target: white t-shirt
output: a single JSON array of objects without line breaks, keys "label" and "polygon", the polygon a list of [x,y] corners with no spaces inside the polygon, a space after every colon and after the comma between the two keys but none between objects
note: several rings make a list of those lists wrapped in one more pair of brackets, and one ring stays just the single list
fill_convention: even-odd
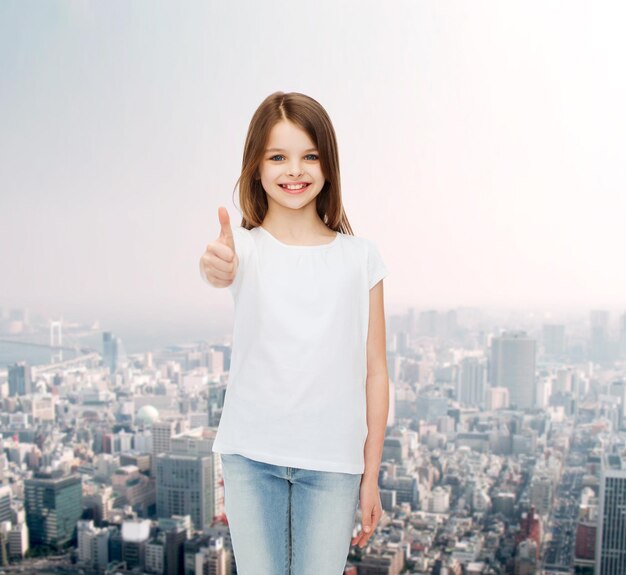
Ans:
[{"label": "white t-shirt", "polygon": [[313,246],[296,246],[283,243],[261,226],[251,229],[232,227],[239,265],[235,279],[228,288],[234,299],[234,320],[231,363],[221,419],[212,450],[218,453],[236,453],[263,462],[306,469],[361,474],[364,470],[364,445],[367,433],[366,408],[366,348],[369,314],[369,290],[389,273],[374,243],[364,238],[340,233],[330,243]]}]

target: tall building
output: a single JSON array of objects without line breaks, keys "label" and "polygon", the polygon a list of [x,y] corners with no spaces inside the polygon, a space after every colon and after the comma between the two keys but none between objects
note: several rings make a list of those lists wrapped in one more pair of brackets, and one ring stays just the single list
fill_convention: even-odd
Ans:
[{"label": "tall building", "polygon": [[173,420],[169,420],[163,421],[152,421],[152,444],[154,457],[161,453],[166,453],[170,451],[170,445],[171,437],[177,433],[177,423]]},{"label": "tall building", "polygon": [[77,474],[67,476],[63,476],[60,471],[50,473],[38,473],[33,477],[24,481],[25,504],[27,524],[29,530],[31,546],[46,545],[57,548],[62,547],[75,540],[77,523],[82,514],[82,483],[81,476]]},{"label": "tall building", "polygon": [[227,550],[222,537],[216,537],[211,539],[207,546],[201,547],[194,557],[195,563],[195,573],[210,573],[218,575],[226,575],[232,572],[231,564],[232,556]]},{"label": "tall building", "polygon": [[114,373],[117,366],[118,351],[117,342],[117,338],[110,332],[103,332],[103,364],[109,368],[110,373]]},{"label": "tall building", "polygon": [[110,332],[103,332],[103,354],[102,352],[103,360],[103,364],[109,368],[110,373],[115,373],[115,372],[120,364],[125,358],[124,348],[121,339]]},{"label": "tall building", "polygon": [[8,537],[9,545],[9,558],[12,560],[22,560],[29,549],[29,545],[28,540],[29,540],[27,524],[22,520],[18,520],[12,527]]},{"label": "tall building", "polygon": [[626,575],[626,460],[615,454],[604,454],[602,458],[599,505],[599,514],[596,545],[596,564],[595,575]]},{"label": "tall building", "polygon": [[538,557],[537,559],[539,545],[533,539],[527,539],[520,543],[517,548],[514,563],[514,575],[535,575],[538,571]]},{"label": "tall building", "polygon": [[217,510],[217,503],[220,499],[218,479],[214,464],[216,457],[211,451],[215,434],[214,430],[202,427],[177,435],[171,439],[171,449],[169,453],[161,453],[157,456],[156,467],[157,515],[161,518],[167,518],[177,515],[190,515],[195,529],[199,530],[209,527]]},{"label": "tall building", "polygon": [[156,420],[151,423],[152,445],[152,456],[151,463],[153,474],[156,472],[156,466],[157,456],[161,453],[170,453],[170,448],[171,438],[177,434],[182,433],[188,429],[187,422],[184,418],[172,418],[165,420]]},{"label": "tall building", "polygon": [[16,363],[8,368],[9,397],[29,395],[33,390],[32,379],[32,369],[26,362],[22,361]]},{"label": "tall building", "polygon": [[601,363],[610,359],[609,328],[609,312],[606,310],[592,310],[590,313],[590,328],[589,351],[589,359],[596,362]]},{"label": "tall building", "polygon": [[151,523],[149,519],[138,519],[134,520],[123,520],[121,533],[122,537],[122,560],[126,562],[128,569],[134,569],[143,570],[145,566],[145,551],[150,535],[150,529]]},{"label": "tall building", "polygon": [[595,554],[597,533],[597,526],[596,522],[584,521],[578,521],[576,528],[575,551],[575,560],[579,562],[586,561],[592,562],[595,558]]},{"label": "tall building", "polygon": [[542,538],[542,523],[540,518],[535,512],[534,506],[531,506],[530,510],[522,513],[519,525],[519,530],[516,536],[516,544],[520,545],[527,541],[532,541],[535,545],[532,550],[535,554],[535,558],[537,561],[540,557],[540,550]]},{"label": "tall building", "polygon": [[458,399],[462,405],[481,407],[485,405],[487,381],[487,367],[484,359],[475,357],[466,357],[461,361],[458,379]]},{"label": "tall building", "polygon": [[626,313],[623,313],[620,317],[618,332],[618,337],[619,355],[621,359],[626,359]]},{"label": "tall building", "polygon": [[11,511],[12,494],[11,487],[7,485],[3,486],[0,486],[0,523],[7,521],[12,521],[12,509]]},{"label": "tall building", "polygon": [[165,552],[164,575],[177,575],[184,572],[184,544],[188,538],[189,531],[181,526],[169,528],[165,533]]},{"label": "tall building", "polygon": [[550,475],[541,471],[539,471],[532,477],[529,488],[529,496],[531,504],[534,506],[538,514],[546,516],[548,515],[553,505],[554,499],[554,488],[553,481]]},{"label": "tall building", "polygon": [[536,404],[535,368],[536,364],[536,340],[529,337],[525,331],[509,331],[492,339],[490,383],[492,387],[506,387],[509,391],[510,408],[519,409],[533,408]]}]

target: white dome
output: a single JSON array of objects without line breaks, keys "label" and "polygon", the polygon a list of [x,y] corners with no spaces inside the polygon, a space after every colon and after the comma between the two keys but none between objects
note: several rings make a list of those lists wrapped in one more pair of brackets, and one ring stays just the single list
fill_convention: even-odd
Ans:
[{"label": "white dome", "polygon": [[136,415],[137,421],[146,424],[151,424],[155,421],[159,419],[159,412],[154,406],[150,405],[145,405],[139,409]]}]

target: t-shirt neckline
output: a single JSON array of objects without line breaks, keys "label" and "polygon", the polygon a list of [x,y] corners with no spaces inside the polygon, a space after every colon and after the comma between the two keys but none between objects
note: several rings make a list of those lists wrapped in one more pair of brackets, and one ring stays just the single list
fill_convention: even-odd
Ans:
[{"label": "t-shirt neckline", "polygon": [[309,245],[305,245],[287,244],[279,240],[267,230],[263,226],[259,225],[258,227],[264,234],[270,238],[275,242],[280,245],[287,248],[306,249],[308,250],[313,249],[326,248],[330,247],[334,245],[338,242],[340,234],[339,232],[336,232],[336,237],[330,242],[323,244]]}]

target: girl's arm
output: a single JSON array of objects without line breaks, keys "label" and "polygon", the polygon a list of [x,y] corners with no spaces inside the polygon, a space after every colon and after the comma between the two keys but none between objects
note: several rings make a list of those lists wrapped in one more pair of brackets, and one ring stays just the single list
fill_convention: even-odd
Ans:
[{"label": "girl's arm", "polygon": [[386,334],[384,310],[384,303],[383,280],[370,289],[370,309],[367,342],[367,374],[366,385],[367,419],[368,432],[364,449],[365,467],[363,477],[363,481],[372,481],[377,484],[379,468],[381,463],[382,454],[389,409],[389,390],[388,373],[386,359]]},{"label": "girl's arm", "polygon": [[368,433],[364,448],[365,466],[360,488],[360,500],[362,528],[352,540],[351,544],[365,547],[383,513],[378,486],[378,474],[381,461],[388,415],[389,398],[388,379],[386,360],[386,340],[383,295],[383,281],[381,280],[370,289],[370,312],[367,341],[367,369],[366,392]]}]

